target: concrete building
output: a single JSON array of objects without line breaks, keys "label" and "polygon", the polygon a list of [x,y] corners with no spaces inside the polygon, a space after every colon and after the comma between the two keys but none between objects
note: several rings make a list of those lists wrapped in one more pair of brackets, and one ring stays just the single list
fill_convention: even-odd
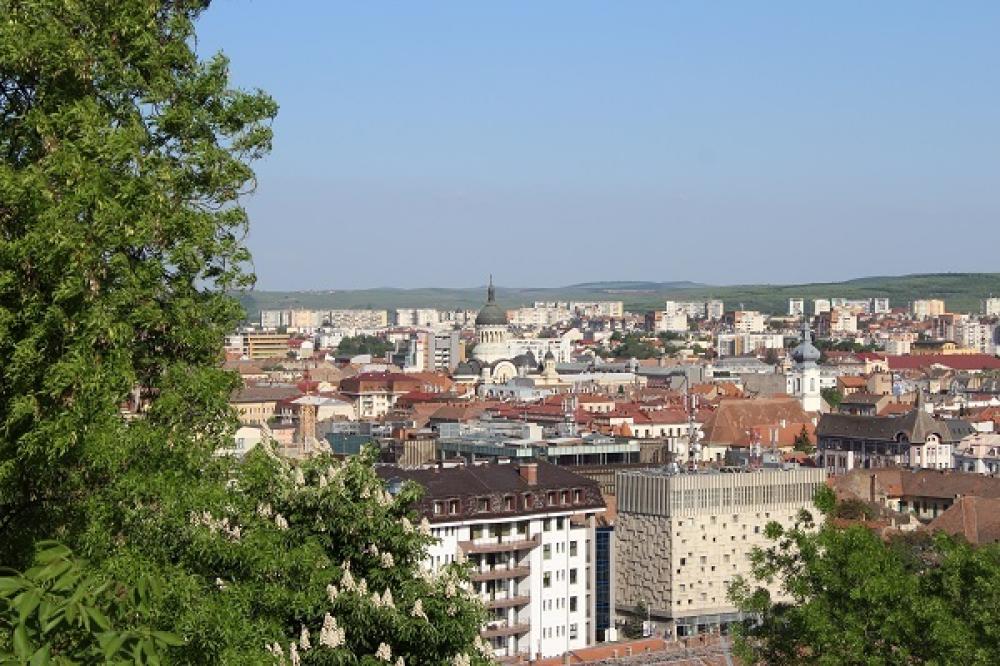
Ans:
[{"label": "concrete building", "polygon": [[982,305],[982,315],[989,317],[996,317],[1000,316],[1000,298],[991,297],[983,300]]},{"label": "concrete building", "polygon": [[719,320],[723,318],[724,314],[724,302],[720,300],[710,300],[706,302],[706,318],[710,320]]},{"label": "concrete building", "polygon": [[814,299],[814,315],[818,316],[819,315],[831,311],[831,303],[829,299]]},{"label": "concrete building", "polygon": [[954,454],[954,469],[960,471],[992,475],[1000,473],[1000,434],[994,433],[976,433],[963,438],[955,447]]},{"label": "concrete building", "polygon": [[348,329],[380,329],[388,326],[388,312],[384,310],[352,309],[338,309],[327,312],[324,318],[328,325],[335,328]]},{"label": "concrete building", "polygon": [[972,349],[977,353],[995,355],[1000,344],[1000,326],[995,322],[965,321],[955,325],[952,339],[959,347]]},{"label": "concrete building", "polygon": [[283,358],[287,356],[289,348],[289,335],[285,333],[249,332],[243,335],[243,356],[252,360],[266,359],[279,357]]},{"label": "concrete building", "polygon": [[722,630],[742,618],[727,598],[726,585],[737,576],[750,576],[749,555],[753,548],[769,545],[764,529],[771,520],[790,527],[801,509],[810,509],[815,492],[825,481],[825,471],[816,468],[732,473],[670,474],[648,470],[619,473],[617,483],[618,517],[615,526],[616,605],[619,613],[630,614],[645,604],[655,631],[670,636],[685,636]]},{"label": "concrete building", "polygon": [[646,314],[645,321],[645,325],[647,330],[654,333],[667,332],[686,332],[688,329],[688,314],[684,311],[675,311],[665,310],[663,311],[653,311]]},{"label": "concrete building", "polygon": [[891,312],[890,299],[882,297],[871,298],[871,303],[869,311],[872,314],[886,314]]},{"label": "concrete building", "polygon": [[481,633],[498,659],[555,657],[595,642],[595,519],[606,507],[596,483],[547,462],[523,462],[515,464],[494,464],[413,470],[382,466],[378,472],[391,486],[397,481],[414,481],[426,489],[418,509],[431,524],[431,534],[437,541],[429,548],[425,566],[434,571],[458,559],[470,561],[473,591],[483,599],[488,616]]},{"label": "concrete building", "polygon": [[433,326],[439,323],[439,314],[436,309],[424,308],[402,308],[395,311],[395,325],[401,327],[426,327]]},{"label": "concrete building", "polygon": [[923,299],[921,300],[916,300],[912,303],[911,310],[914,319],[923,320],[946,313],[944,300],[936,299]]},{"label": "concrete building", "polygon": [[800,317],[805,314],[805,301],[801,298],[790,298],[788,304],[788,316]]},{"label": "concrete building", "polygon": [[736,310],[725,314],[724,323],[731,327],[734,333],[762,333],[765,329],[765,318],[763,314],[757,311]]}]

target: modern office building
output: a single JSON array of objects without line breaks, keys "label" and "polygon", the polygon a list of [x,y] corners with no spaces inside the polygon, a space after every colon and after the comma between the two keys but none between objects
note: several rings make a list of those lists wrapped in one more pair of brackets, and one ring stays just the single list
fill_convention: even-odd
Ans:
[{"label": "modern office building", "polygon": [[[727,598],[727,584],[738,576],[750,576],[750,552],[769,543],[764,530],[769,521],[792,526],[800,510],[811,508],[814,494],[827,478],[824,470],[816,468],[674,474],[650,470],[619,472],[617,484],[618,513],[615,528],[615,602],[618,613],[629,616],[645,606],[655,634],[684,636],[723,631],[742,617]],[[776,585],[771,587],[772,595],[779,593]]]}]

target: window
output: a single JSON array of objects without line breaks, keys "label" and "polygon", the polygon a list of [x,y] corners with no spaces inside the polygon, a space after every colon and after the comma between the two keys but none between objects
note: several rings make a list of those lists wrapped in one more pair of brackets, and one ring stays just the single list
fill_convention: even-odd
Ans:
[{"label": "window", "polygon": [[582,490],[578,489],[574,489],[573,494],[574,492],[574,503],[581,503],[583,499],[582,492]]},{"label": "window", "polygon": [[682,557],[681,559],[680,557],[680,565],[683,566],[686,564],[686,558]]},{"label": "window", "polygon": [[439,515],[443,513],[443,507],[442,502],[436,500],[433,504],[433,512],[435,515]]},{"label": "window", "polygon": [[570,583],[574,585],[577,581],[577,569],[571,569],[570,572]]},{"label": "window", "polygon": [[477,512],[489,512],[489,499],[487,498],[481,497],[477,499]]},{"label": "window", "polygon": [[578,549],[578,542],[574,540],[570,542],[569,552],[570,556],[576,556]]},{"label": "window", "polygon": [[547,588],[551,588],[551,573],[545,572],[543,575],[543,587]]},{"label": "window", "polygon": [[547,544],[543,546],[543,559],[547,560],[551,559],[551,546]]},{"label": "window", "polygon": [[556,519],[556,530],[560,530],[564,529],[564,517],[560,517]]},{"label": "window", "polygon": [[515,501],[514,496],[509,495],[504,497],[504,510],[510,512],[515,511]]},{"label": "window", "polygon": [[574,596],[570,597],[569,604],[569,608],[570,612],[576,612],[578,604],[578,597]]},{"label": "window", "polygon": [[456,499],[449,501],[449,514],[454,515],[459,513],[459,501]]},{"label": "window", "polygon": [[556,505],[557,494],[554,490],[547,493],[547,505]]},{"label": "window", "polygon": [[568,490],[564,490],[561,494],[561,504],[565,505],[570,503],[570,494]]},{"label": "window", "polygon": [[574,623],[570,625],[569,630],[569,639],[576,639],[578,636],[578,625]]},{"label": "window", "polygon": [[532,493],[525,493],[523,496],[524,509],[532,509],[534,506],[534,497]]}]

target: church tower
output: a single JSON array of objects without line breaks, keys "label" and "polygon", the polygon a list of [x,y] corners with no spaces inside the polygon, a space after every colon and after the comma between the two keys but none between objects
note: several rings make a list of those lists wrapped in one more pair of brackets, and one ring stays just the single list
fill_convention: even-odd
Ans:
[{"label": "church tower", "polygon": [[795,367],[789,374],[790,393],[799,399],[804,410],[808,412],[817,412],[821,410],[822,400],[820,389],[820,369],[817,364],[822,354],[812,343],[812,335],[807,318],[803,317],[802,342],[792,351],[792,358],[795,363]]}]

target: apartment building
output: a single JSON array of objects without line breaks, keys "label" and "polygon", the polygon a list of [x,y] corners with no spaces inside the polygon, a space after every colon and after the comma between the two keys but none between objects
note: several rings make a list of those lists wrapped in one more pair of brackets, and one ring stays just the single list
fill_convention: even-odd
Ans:
[{"label": "apartment building", "polygon": [[669,300],[665,302],[664,310],[668,315],[683,314],[688,318],[695,319],[703,319],[706,315],[706,303],[700,301],[682,302]]},{"label": "apartment building", "polygon": [[248,332],[243,335],[242,343],[243,347],[242,353],[244,357],[254,360],[273,358],[278,357],[283,358],[287,356],[289,348],[289,335],[285,333],[261,332]]},{"label": "apartment building", "polygon": [[599,318],[603,317],[621,319],[624,315],[623,301],[595,301],[593,302],[570,302],[568,307],[580,317]]},{"label": "apartment building", "polygon": [[326,324],[333,328],[346,329],[380,329],[388,326],[388,312],[384,310],[354,309],[339,309],[328,311],[325,315]]},{"label": "apartment building", "polygon": [[959,347],[971,349],[978,353],[992,355],[996,355],[1000,341],[1000,327],[996,322],[964,321],[954,325],[953,339]]},{"label": "apartment building", "polygon": [[395,310],[394,322],[397,327],[422,327],[433,326],[439,323],[440,317],[438,310],[434,309],[420,308],[403,308]]},{"label": "apartment building", "polygon": [[573,314],[568,308],[559,306],[549,307],[541,307],[537,304],[533,307],[525,307],[512,310],[508,312],[508,320],[511,325],[527,328],[540,328],[567,322],[572,319]]},{"label": "apartment building", "polygon": [[736,310],[725,314],[724,323],[731,327],[734,333],[762,333],[765,329],[765,318],[763,314],[757,311]]},{"label": "apartment building", "polygon": [[946,311],[944,301],[939,299],[923,299],[913,301],[911,308],[913,318],[919,320],[924,320],[936,316],[943,315]]},{"label": "apartment building", "polygon": [[835,308],[828,312],[822,313],[816,317],[817,336],[822,337],[852,335],[858,333],[857,321],[857,317],[852,311],[841,308]]},{"label": "apartment building", "polygon": [[706,318],[710,320],[719,320],[723,318],[725,310],[724,309],[724,302],[720,300],[710,300],[706,302]]},{"label": "apartment building", "polygon": [[421,389],[422,382],[419,377],[401,373],[375,372],[373,373],[363,373],[342,380],[340,384],[340,392],[354,403],[357,419],[373,419],[382,417],[392,409],[400,395]]},{"label": "apartment building", "polygon": [[418,510],[428,519],[435,542],[428,550],[426,565],[432,571],[458,559],[470,561],[473,591],[481,597],[489,614],[480,635],[492,646],[496,659],[554,657],[589,645],[595,641],[596,559],[595,518],[606,509],[596,482],[544,461],[408,470],[382,466],[378,473],[388,481],[413,481],[426,488]]},{"label": "apartment building", "polygon": [[831,310],[831,301],[828,299],[814,299],[814,315],[818,316]]},{"label": "apartment building", "polygon": [[773,520],[790,527],[801,509],[811,509],[815,491],[825,482],[825,471],[817,468],[788,469],[768,469],[751,472],[670,474],[655,470],[619,472],[617,482],[617,506],[615,567],[616,575],[616,606],[619,613],[630,614],[645,605],[656,632],[678,637],[724,630],[742,617],[727,598],[726,585],[737,576],[750,577],[750,554],[753,548],[769,546],[764,527]]},{"label": "apartment building", "polygon": [[801,298],[790,298],[788,302],[788,316],[800,317],[805,314],[805,301]]},{"label": "apartment building", "polygon": [[675,311],[665,310],[648,312],[645,317],[645,326],[648,331],[656,333],[665,332],[686,332],[688,329],[688,316],[686,312],[682,311]]},{"label": "apartment building", "polygon": [[982,303],[982,314],[987,317],[996,317],[1000,316],[1000,298],[991,297],[983,300]]}]

